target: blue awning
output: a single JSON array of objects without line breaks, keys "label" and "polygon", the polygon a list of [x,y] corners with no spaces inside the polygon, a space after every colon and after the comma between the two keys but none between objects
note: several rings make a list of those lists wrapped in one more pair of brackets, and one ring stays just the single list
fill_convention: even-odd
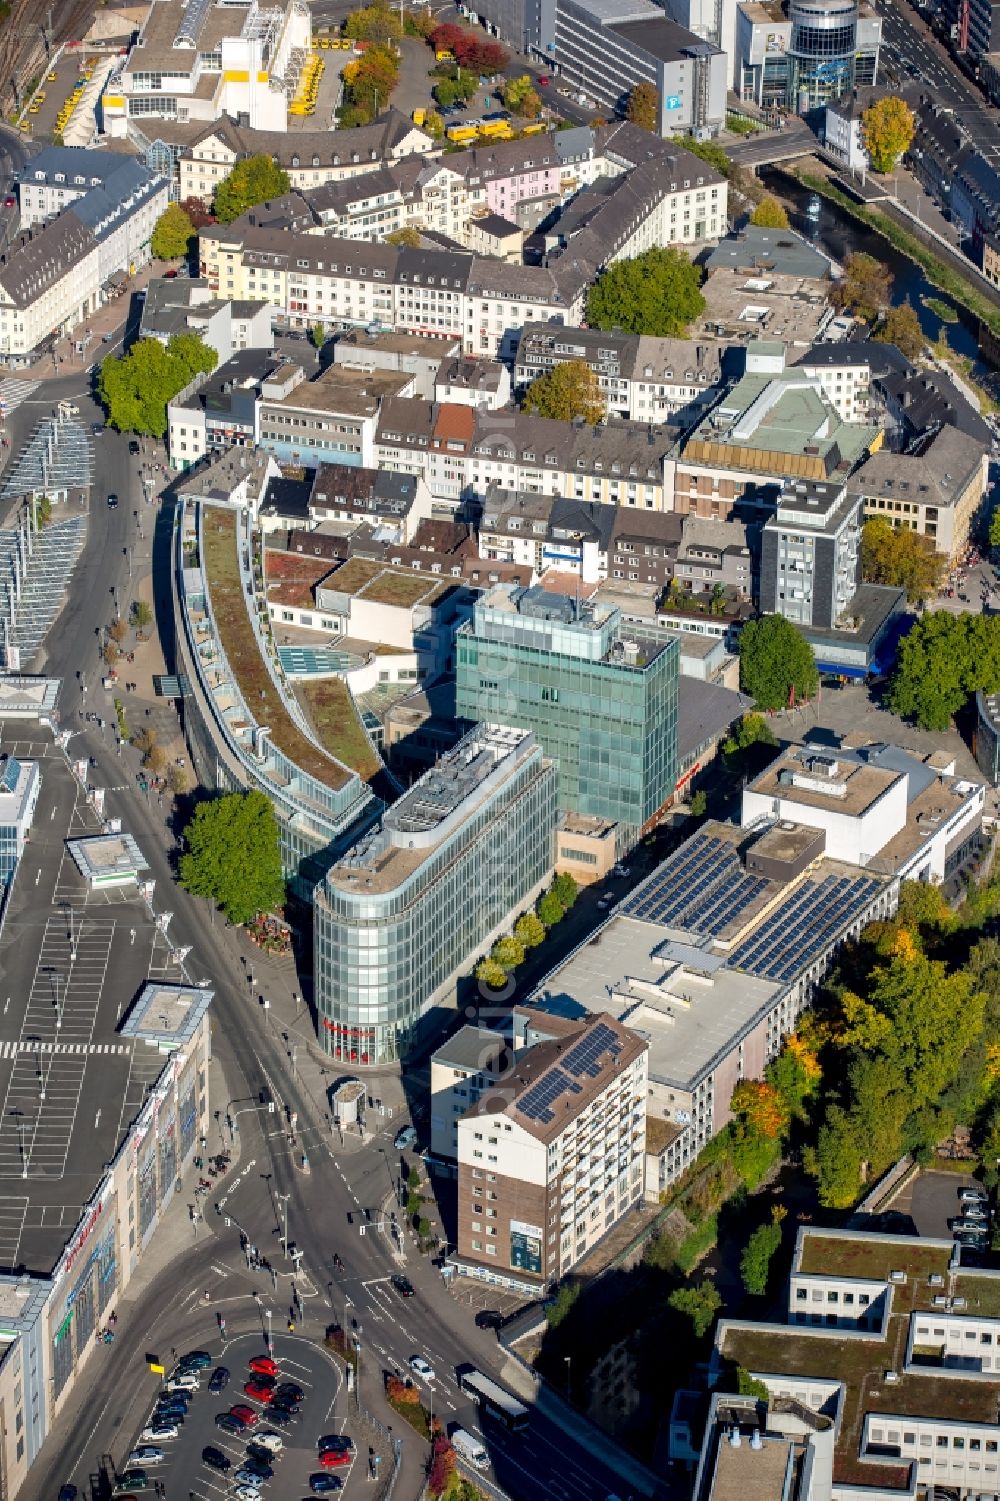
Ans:
[{"label": "blue awning", "polygon": [[829,663],[817,660],[816,665],[818,672],[825,675],[842,677],[854,680],[865,680],[869,674],[869,669],[837,663]]}]

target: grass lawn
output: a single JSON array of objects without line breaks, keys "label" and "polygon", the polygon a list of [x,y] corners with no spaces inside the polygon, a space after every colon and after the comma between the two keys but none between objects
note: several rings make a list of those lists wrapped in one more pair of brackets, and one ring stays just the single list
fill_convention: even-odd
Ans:
[{"label": "grass lawn", "polygon": [[960,1272],[956,1286],[956,1292],[958,1296],[966,1298],[970,1315],[976,1314],[993,1318],[1000,1317],[1000,1276],[993,1277],[969,1275]]},{"label": "grass lawn", "polygon": [[381,763],[368,741],[350,691],[345,682],[338,677],[313,681],[303,681],[297,684],[297,690],[319,739],[330,754],[356,771],[364,780],[374,776],[381,768]]},{"label": "grass lawn", "polygon": [[339,791],[349,779],[349,772],[325,754],[304,735],[289,715],[267,666],[262,659],[250,619],[240,577],[234,515],[206,507],[202,524],[202,556],[208,592],[223,648],[248,710],[259,724],[269,727],[273,743],[288,759],[326,786]]}]

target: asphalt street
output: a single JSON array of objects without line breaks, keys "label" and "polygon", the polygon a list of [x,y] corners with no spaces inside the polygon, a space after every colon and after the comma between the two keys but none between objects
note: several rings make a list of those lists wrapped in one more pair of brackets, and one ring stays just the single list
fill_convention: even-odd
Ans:
[{"label": "asphalt street", "polygon": [[[206,1207],[208,1229],[134,1310],[129,1351],[114,1345],[107,1353],[108,1371],[143,1372],[144,1318],[152,1340],[183,1326],[198,1334],[196,1310],[180,1308],[179,1298],[213,1268],[240,1264],[240,1229],[287,1273],[292,1270],[280,1255],[277,1203],[327,1321],[356,1319],[362,1353],[361,1396],[381,1386],[384,1371],[405,1370],[411,1354],[425,1355],[437,1377],[427,1397],[443,1420],[482,1430],[495,1459],[497,1477],[514,1498],[598,1501],[622,1489],[613,1456],[601,1463],[602,1439],[591,1436],[592,1451],[537,1411],[517,1438],[486,1428],[457,1386],[455,1368],[471,1362],[502,1380],[502,1359],[494,1335],[475,1330],[472,1309],[449,1294],[438,1271],[412,1250],[404,1267],[417,1292],[404,1306],[387,1280],[399,1267],[389,1242],[362,1213],[370,1208],[374,1221],[390,1194],[397,1164],[387,1137],[343,1153],[299,1085],[282,1040],[239,963],[238,938],[172,883],[173,834],[135,789],[108,737],[83,720],[70,752],[94,756],[93,781],[107,788],[107,811],[137,836],[157,883],[158,907],[169,893],[174,943],[191,946],[189,973],[210,976],[215,988],[213,1052],[225,1071],[231,1098],[216,1105],[238,1113],[242,1162],[252,1165],[216,1212]],[[89,536],[49,643],[43,670],[64,680],[64,694],[75,692],[77,670],[87,674],[86,707],[111,718],[110,698],[99,685],[98,632],[112,616],[114,600],[129,600],[128,557],[134,534],[133,509],[146,517],[136,464],[123,437],[107,431],[97,440]],[[142,1426],[130,1404],[132,1391],[92,1377],[94,1383],[67,1447],[47,1459],[51,1494],[70,1476],[90,1473],[100,1455],[122,1448],[123,1423],[132,1423],[129,1444]],[[40,413],[65,396],[78,402],[85,425],[100,418],[81,371],[54,378],[11,416],[9,430],[16,444]],[[165,502],[153,537],[157,613],[169,663],[172,622],[167,583],[173,515]],[[408,1435],[403,1448],[413,1457],[422,1453],[418,1440]],[[266,1096],[279,1102],[276,1117],[258,1108]],[[294,1112],[299,1126],[294,1146],[286,1126]],[[301,1171],[302,1143],[308,1142],[309,1172]],[[105,503],[111,490],[123,500],[113,511]],[[46,1459],[41,1460],[39,1494],[45,1494]],[[335,1251],[342,1258],[343,1271],[334,1268]]]},{"label": "asphalt street", "polygon": [[905,0],[872,0],[883,21],[882,56],[888,68],[897,73],[900,81],[906,82],[908,66],[915,71],[918,80],[928,86],[942,105],[950,110],[978,147],[988,156],[1000,159],[1000,113],[987,105],[973,82],[967,78],[926,24]]}]

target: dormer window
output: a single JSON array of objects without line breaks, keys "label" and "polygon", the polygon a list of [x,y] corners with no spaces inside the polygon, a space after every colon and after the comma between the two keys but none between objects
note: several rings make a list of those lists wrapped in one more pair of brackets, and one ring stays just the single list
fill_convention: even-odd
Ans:
[{"label": "dormer window", "polygon": [[300,164],[300,158],[296,155],[291,158],[291,166],[294,168],[298,168]]}]

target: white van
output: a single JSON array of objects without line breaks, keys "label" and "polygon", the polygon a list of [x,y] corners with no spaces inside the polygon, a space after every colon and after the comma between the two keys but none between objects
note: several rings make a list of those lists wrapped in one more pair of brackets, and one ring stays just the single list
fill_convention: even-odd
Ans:
[{"label": "white van", "polygon": [[456,1428],[451,1435],[451,1443],[456,1452],[467,1462],[479,1470],[485,1470],[489,1468],[490,1461],[487,1453],[481,1442],[462,1428]]}]

